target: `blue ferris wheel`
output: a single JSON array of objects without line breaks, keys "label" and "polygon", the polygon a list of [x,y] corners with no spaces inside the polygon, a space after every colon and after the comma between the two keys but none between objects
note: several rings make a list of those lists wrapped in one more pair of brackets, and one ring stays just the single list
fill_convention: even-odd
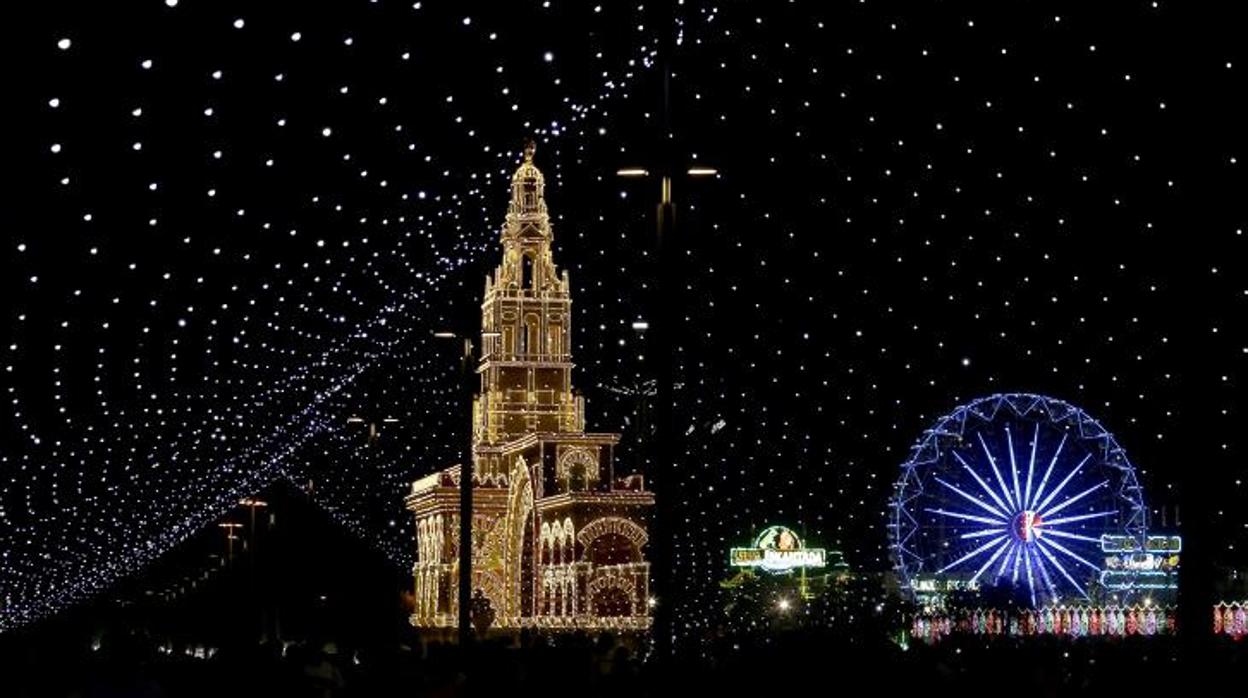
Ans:
[{"label": "blue ferris wheel", "polygon": [[1146,535],[1147,518],[1141,485],[1124,450],[1101,424],[1071,404],[1037,394],[994,394],[959,407],[929,428],[912,448],[894,488],[889,525],[891,556],[902,587],[915,597],[919,590],[983,590],[996,587],[1031,608],[1061,602],[1101,600],[1106,541],[1134,540],[1142,546]]}]

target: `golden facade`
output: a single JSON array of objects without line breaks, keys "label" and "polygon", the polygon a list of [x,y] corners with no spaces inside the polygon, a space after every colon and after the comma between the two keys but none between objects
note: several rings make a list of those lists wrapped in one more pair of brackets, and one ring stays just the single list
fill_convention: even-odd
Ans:
[{"label": "golden facade", "polygon": [[[647,524],[654,499],[639,474],[616,477],[614,455],[618,433],[585,433],[584,401],[571,385],[571,302],[568,275],[557,270],[551,255],[552,230],[544,199],[544,177],[533,163],[534,148],[530,143],[511,181],[511,199],[502,232],[503,260],[486,282],[482,311],[480,390],[473,404],[473,590],[483,592],[495,613],[494,627],[566,629],[644,629],[649,627],[649,564],[645,558]],[[458,615],[459,465],[415,481],[405,502],[416,518],[417,561],[414,567],[416,607],[410,621],[419,628],[453,627]]]}]

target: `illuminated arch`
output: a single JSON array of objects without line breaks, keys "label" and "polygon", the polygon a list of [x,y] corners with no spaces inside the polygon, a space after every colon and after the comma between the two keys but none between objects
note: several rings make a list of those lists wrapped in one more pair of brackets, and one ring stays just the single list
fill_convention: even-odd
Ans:
[{"label": "illuminated arch", "polygon": [[619,615],[636,615],[636,583],[631,577],[618,575],[603,575],[592,580],[588,586],[589,605],[592,612],[598,615],[601,607],[606,604],[608,596],[615,593],[621,594],[627,602],[627,613]]},{"label": "illuminated arch", "polygon": [[529,515],[533,512],[534,498],[533,489],[525,460],[521,456],[516,461],[511,473],[507,510],[504,525],[505,535],[503,553],[504,581],[506,603],[503,607],[504,614],[510,618],[518,617],[520,611],[522,575],[523,546],[525,541],[525,530],[529,523]]},{"label": "illuminated arch", "polygon": [[573,447],[563,451],[560,455],[556,467],[556,479],[564,483],[571,490],[573,481],[579,478],[583,478],[583,486],[587,487],[599,480],[599,460],[595,451],[581,447]]},{"label": "illuminated arch", "polygon": [[583,527],[576,537],[583,550],[588,550],[594,541],[603,535],[612,534],[620,535],[632,543],[639,551],[648,541],[648,535],[643,527],[632,521],[621,517],[602,517],[591,522]]}]

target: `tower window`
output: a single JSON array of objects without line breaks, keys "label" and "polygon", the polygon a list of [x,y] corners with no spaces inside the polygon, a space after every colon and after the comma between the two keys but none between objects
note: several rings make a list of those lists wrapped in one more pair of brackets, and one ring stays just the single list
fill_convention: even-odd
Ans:
[{"label": "tower window", "polygon": [[530,289],[533,285],[533,259],[531,255],[526,254],[522,257],[521,280],[521,289]]}]

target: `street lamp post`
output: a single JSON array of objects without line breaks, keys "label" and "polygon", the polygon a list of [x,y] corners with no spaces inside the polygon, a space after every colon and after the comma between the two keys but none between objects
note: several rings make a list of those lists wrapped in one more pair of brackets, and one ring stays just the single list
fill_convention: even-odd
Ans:
[{"label": "street lamp post", "polygon": [[232,567],[233,561],[233,541],[238,538],[234,534],[235,529],[240,528],[244,525],[236,522],[222,522],[217,525],[224,530],[226,536],[227,558],[226,556],[227,567]]},{"label": "street lamp post", "polygon": [[[654,462],[659,471],[659,483],[674,483],[676,479],[674,468],[663,463],[663,459],[674,458],[674,343],[672,338],[677,316],[674,300],[677,289],[675,278],[675,256],[671,252],[675,230],[675,206],[672,193],[673,168],[670,157],[660,160],[658,171],[654,173],[660,182],[660,195],[656,213],[656,234],[655,243],[657,272],[649,304],[651,316],[644,324],[650,339],[651,354],[656,358],[656,417],[654,427],[654,451],[657,455]],[[661,657],[670,656],[674,637],[672,593],[674,586],[674,556],[672,531],[662,529],[672,525],[671,507],[674,488],[669,488],[667,493],[656,497],[656,527],[661,533],[651,539],[656,542],[656,566],[661,573],[653,577],[659,602],[655,607],[655,637],[656,647]],[[617,170],[617,176],[631,178],[648,178],[652,173],[644,167],[628,167]],[[689,179],[717,175],[717,169],[703,166],[690,166],[684,173]]]},{"label": "street lamp post", "polygon": [[240,505],[248,508],[250,521],[248,545],[249,551],[248,557],[249,575],[253,598],[255,598],[260,609],[260,633],[262,640],[267,632],[267,621],[265,605],[267,601],[259,592],[259,578],[257,568],[258,542],[256,531],[256,508],[264,508],[268,506],[267,502],[254,497],[245,497],[240,500]]},{"label": "street lamp post", "polygon": [[[461,648],[468,648],[472,640],[471,605],[472,597],[472,532],[473,498],[472,483],[474,464],[474,437],[470,431],[467,447],[460,465],[460,510],[458,598],[458,637]],[[461,390],[467,388],[468,400],[468,412],[471,416],[473,387],[471,381],[477,359],[473,340],[450,331],[434,332],[435,337],[441,339],[462,339],[463,344],[459,367],[459,379]],[[483,332],[482,339],[498,336],[497,332]]]}]

